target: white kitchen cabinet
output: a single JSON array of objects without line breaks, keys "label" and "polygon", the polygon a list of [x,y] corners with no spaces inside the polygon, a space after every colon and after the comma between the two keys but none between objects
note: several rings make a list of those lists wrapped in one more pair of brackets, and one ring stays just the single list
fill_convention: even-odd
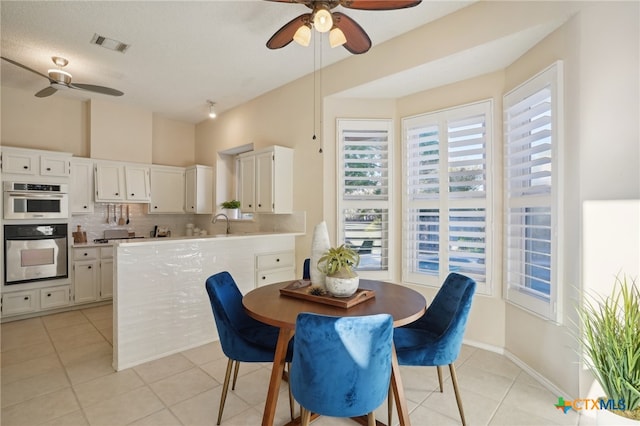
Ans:
[{"label": "white kitchen cabinet", "polygon": [[74,275],[73,279],[74,287],[74,303],[77,304],[95,302],[99,300],[111,299],[113,295],[113,251],[112,245],[107,247],[99,247],[73,248],[74,270]]},{"label": "white kitchen cabinet", "polygon": [[160,166],[152,166],[150,171],[151,185],[151,202],[149,205],[149,213],[184,213],[185,197],[185,169],[180,167]]},{"label": "white kitchen cabinet", "polygon": [[2,294],[2,317],[31,313],[37,311],[39,307],[37,294],[37,290],[28,290],[24,291],[20,291]]},{"label": "white kitchen cabinet", "polygon": [[120,163],[105,163],[101,162],[95,165],[95,187],[96,193],[95,198],[96,202],[116,202],[137,203],[141,202],[146,203],[151,201],[150,186],[149,167],[140,165],[131,165]]},{"label": "white kitchen cabinet", "polygon": [[70,305],[70,295],[69,297],[70,290],[69,286],[61,286],[59,287],[54,287],[50,288],[40,289],[40,309],[43,310],[58,308]]},{"label": "white kitchen cabinet", "polygon": [[11,292],[6,292],[2,294],[2,316],[7,317],[11,316],[29,314],[51,309],[60,308],[70,305],[70,287],[67,285],[37,289],[33,289]]},{"label": "white kitchen cabinet", "polygon": [[99,297],[101,300],[113,298],[113,247],[100,247],[100,292]]},{"label": "white kitchen cabinet", "polygon": [[51,176],[66,177],[70,175],[70,158],[66,157],[58,156],[48,156],[40,155],[40,174],[43,176]]},{"label": "white kitchen cabinet", "polygon": [[98,202],[123,202],[125,198],[124,175],[123,166],[116,164],[97,164],[95,168],[95,191],[96,189],[95,200]]},{"label": "white kitchen cabinet", "polygon": [[248,153],[240,154],[239,188],[242,212],[271,213],[292,213],[293,207],[293,149],[279,146],[273,146],[266,149]]},{"label": "white kitchen cabinet", "polygon": [[146,166],[134,166],[124,165],[126,194],[125,195],[127,202],[150,202],[151,198],[150,181],[150,168]]},{"label": "white kitchen cabinet", "polygon": [[73,257],[74,263],[73,268],[74,274],[73,278],[74,294],[74,302],[77,304],[97,301],[98,297],[99,273],[99,262],[98,258],[99,254],[98,248],[94,247],[86,248],[73,248]]},{"label": "white kitchen cabinet", "polygon": [[241,156],[239,162],[239,181],[238,185],[239,191],[239,200],[241,203],[240,208],[242,212],[255,212],[256,201],[255,180],[256,180],[255,169],[256,157],[254,155]]},{"label": "white kitchen cabinet", "polygon": [[293,251],[282,251],[284,252],[265,253],[257,254],[255,257],[256,262],[255,266],[256,274],[255,282],[257,287],[266,285],[295,279],[295,255]]},{"label": "white kitchen cabinet", "polygon": [[71,154],[67,153],[19,148],[9,147],[2,147],[2,173],[6,175],[21,175],[44,176],[55,177],[69,177],[70,173],[70,164]]},{"label": "white kitchen cabinet", "polygon": [[185,176],[185,210],[188,213],[203,214],[213,214],[213,168],[209,166],[197,165],[186,167]]},{"label": "white kitchen cabinet", "polygon": [[89,159],[73,157],[71,163],[71,173],[70,190],[71,194],[70,201],[72,214],[88,214],[94,212],[94,203],[93,199],[94,189],[94,179],[93,175],[94,171],[93,161]]}]

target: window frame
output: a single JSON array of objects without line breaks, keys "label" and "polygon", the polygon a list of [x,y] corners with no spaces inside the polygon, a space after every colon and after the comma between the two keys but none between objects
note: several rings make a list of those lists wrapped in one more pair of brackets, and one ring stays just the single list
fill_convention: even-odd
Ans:
[{"label": "window frame", "polygon": [[[345,225],[343,210],[350,207],[357,208],[386,209],[387,213],[386,245],[387,257],[386,270],[368,270],[356,269],[358,275],[364,279],[390,280],[394,278],[395,264],[395,213],[393,205],[394,189],[393,169],[394,165],[394,120],[389,118],[375,119],[368,119],[336,118],[336,139],[337,143],[336,152],[336,225],[336,242],[337,246],[344,243]],[[387,169],[388,173],[387,180],[387,196],[386,200],[380,198],[370,200],[346,199],[343,195],[345,191],[344,179],[345,175],[343,132],[347,126],[352,130],[370,131],[387,131]]]},{"label": "window frame", "polygon": [[[503,189],[504,203],[504,221],[503,230],[504,240],[503,285],[504,297],[507,302],[546,320],[561,324],[562,313],[563,289],[561,283],[563,275],[563,257],[564,237],[562,232],[564,207],[563,198],[563,181],[561,172],[564,156],[564,110],[563,67],[562,61],[556,61],[548,67],[503,95],[504,181]],[[523,194],[513,197],[509,192],[509,108],[547,89],[550,91],[551,131],[551,178],[549,194]],[[527,290],[526,286],[513,282],[510,275],[525,274],[527,260],[525,252],[522,248],[527,244],[525,236],[521,237],[519,245],[510,251],[510,226],[514,220],[511,216],[510,209],[538,209],[548,207],[550,218],[550,288],[549,301]],[[512,267],[512,256],[519,251],[524,252],[518,256],[521,260],[513,262],[524,265],[517,269]],[[530,227],[524,224],[522,233],[525,234]]]},{"label": "window frame", "polygon": [[[403,205],[402,212],[402,282],[439,288],[450,272],[449,255],[455,256],[455,251],[451,250],[450,232],[452,233],[450,217],[456,210],[484,208],[484,259],[485,263],[484,280],[477,283],[477,294],[492,295],[492,271],[494,263],[493,242],[495,238],[493,230],[494,202],[494,191],[493,168],[496,163],[492,155],[494,116],[493,98],[403,118],[401,123],[403,141],[402,182]],[[470,192],[468,197],[461,192],[450,192],[449,169],[451,165],[449,157],[451,146],[447,129],[449,123],[479,115],[484,113],[485,137],[485,154],[484,164],[485,174],[484,191],[482,196]],[[439,191],[437,195],[418,200],[412,199],[408,180],[413,178],[410,174],[407,128],[412,124],[437,127],[439,143],[438,147]],[[409,253],[415,249],[409,246],[414,239],[409,233],[414,232],[410,217],[412,210],[438,210],[439,260],[440,267],[437,274],[431,275],[412,271],[411,265],[415,257]]]}]

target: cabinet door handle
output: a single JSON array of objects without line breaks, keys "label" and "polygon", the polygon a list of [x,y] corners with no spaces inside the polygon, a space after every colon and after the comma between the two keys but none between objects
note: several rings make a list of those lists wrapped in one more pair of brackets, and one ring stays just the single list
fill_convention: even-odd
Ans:
[{"label": "cabinet door handle", "polygon": [[51,293],[47,293],[47,297],[51,297],[53,295]]},{"label": "cabinet door handle", "polygon": [[258,207],[261,207],[261,204],[258,204]]},{"label": "cabinet door handle", "polygon": [[132,197],[136,195],[133,193],[132,192],[130,196],[132,196]]},{"label": "cabinet door handle", "polygon": [[264,276],[262,276],[262,280],[265,280],[267,278]]},{"label": "cabinet door handle", "polygon": [[87,209],[89,207],[85,205],[85,206],[82,207],[85,209]]},{"label": "cabinet door handle", "polygon": [[51,171],[51,168],[49,167],[46,168],[47,171]]},{"label": "cabinet door handle", "polygon": [[158,207],[159,206],[154,206],[154,209],[157,209]]},{"label": "cabinet door handle", "polygon": [[92,269],[92,266],[88,266],[88,269]]},{"label": "cabinet door handle", "polygon": [[30,300],[30,296],[25,296],[24,299],[26,301]]},{"label": "cabinet door handle", "polygon": [[26,164],[24,167],[23,165],[23,169],[27,170],[29,168]]},{"label": "cabinet door handle", "polygon": [[280,259],[278,258],[277,257],[276,262],[280,262]]},{"label": "cabinet door handle", "polygon": [[114,194],[117,196],[120,194],[117,192]]},{"label": "cabinet door handle", "polygon": [[82,255],[87,256],[88,256],[88,252],[87,254],[86,252]]}]

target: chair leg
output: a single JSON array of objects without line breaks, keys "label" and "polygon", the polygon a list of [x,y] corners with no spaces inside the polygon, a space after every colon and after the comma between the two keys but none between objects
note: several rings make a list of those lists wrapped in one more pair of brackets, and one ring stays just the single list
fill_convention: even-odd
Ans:
[{"label": "chair leg", "polygon": [[443,383],[442,374],[442,370],[441,366],[437,366],[437,371],[439,384],[440,392],[443,393]]},{"label": "chair leg", "polygon": [[367,426],[376,426],[375,414],[372,410],[372,412],[368,413],[367,418],[368,423]]},{"label": "chair leg", "polygon": [[311,412],[303,407],[301,405],[301,426],[308,426],[310,422]]},{"label": "chair leg", "polygon": [[[290,416],[292,421],[294,421],[294,400],[291,389],[290,383],[288,383],[289,405],[290,403]],[[291,363],[286,363],[288,373],[289,371],[290,373]]]},{"label": "chair leg", "polygon": [[235,390],[235,387],[238,375],[239,369],[240,361],[235,361],[235,368],[233,382],[232,386],[232,390]]},{"label": "chair leg", "polygon": [[455,394],[458,407],[461,418],[462,424],[464,426],[466,426],[466,423],[463,410],[462,402],[458,387],[457,378],[454,365],[452,362],[449,366],[451,376]]},{"label": "chair leg", "polygon": [[393,388],[390,383],[390,385],[387,399],[388,403],[388,426],[391,426],[392,422],[393,401],[394,396],[393,392]]},{"label": "chair leg", "polygon": [[229,382],[233,365],[234,360],[228,359],[227,367],[222,391],[218,417],[217,421],[217,425],[220,425],[227,394]]}]

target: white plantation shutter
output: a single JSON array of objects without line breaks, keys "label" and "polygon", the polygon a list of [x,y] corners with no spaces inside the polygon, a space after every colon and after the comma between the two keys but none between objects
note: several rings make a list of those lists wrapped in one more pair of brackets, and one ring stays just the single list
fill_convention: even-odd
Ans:
[{"label": "white plantation shutter", "polygon": [[407,180],[407,188],[413,199],[424,198],[437,198],[440,190],[439,178],[439,161],[440,159],[438,125],[426,123],[406,130],[407,168],[408,175]]},{"label": "white plantation shutter", "polygon": [[360,276],[374,278],[389,278],[390,231],[390,196],[391,182],[390,177],[392,124],[391,120],[354,120],[338,119],[339,159],[338,193],[340,197],[338,201],[338,222],[340,231],[339,242],[351,245],[360,254],[361,262],[357,269]]},{"label": "white plantation shutter", "polygon": [[562,63],[558,62],[533,78],[506,94],[504,98],[505,148],[505,259],[505,286],[508,300],[545,318],[557,321],[561,318],[558,301],[560,296],[557,278],[560,274],[559,251],[560,237],[557,232],[561,201],[557,166],[561,153],[561,138],[562,94],[561,87]]},{"label": "white plantation shutter", "polygon": [[478,282],[478,292],[487,294],[491,292],[487,278],[489,269],[488,248],[490,244],[487,231],[491,213],[488,200],[490,177],[487,172],[490,164],[491,118],[492,101],[478,103],[403,119],[403,133],[405,142],[404,183],[403,258],[403,281],[439,286],[450,272],[458,272],[473,278]]}]

